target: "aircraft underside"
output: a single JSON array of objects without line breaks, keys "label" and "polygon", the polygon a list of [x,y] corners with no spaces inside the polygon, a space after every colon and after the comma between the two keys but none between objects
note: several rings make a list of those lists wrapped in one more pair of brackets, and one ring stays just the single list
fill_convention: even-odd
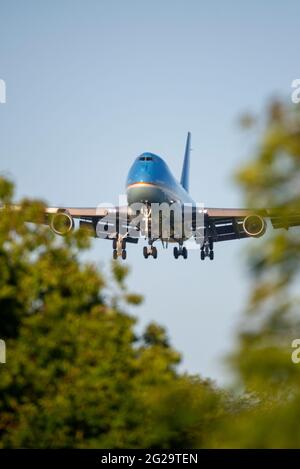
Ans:
[{"label": "aircraft underside", "polygon": [[207,258],[214,260],[214,246],[216,242],[226,241],[250,237],[257,238],[263,236],[267,228],[266,218],[269,218],[273,228],[287,228],[300,225],[300,213],[283,214],[277,211],[255,211],[247,209],[191,209],[189,205],[187,213],[179,211],[179,218],[174,217],[171,213],[170,218],[160,215],[155,218],[147,205],[145,211],[139,214],[137,219],[127,207],[105,208],[100,209],[78,208],[70,208],[66,209],[52,208],[47,209],[45,222],[56,234],[64,235],[74,229],[76,218],[79,222],[79,227],[85,230],[93,237],[107,240],[112,242],[113,258],[127,259],[127,243],[136,244],[140,241],[146,241],[147,245],[143,247],[143,255],[146,259],[150,257],[158,258],[157,246],[161,244],[164,249],[172,245],[174,258],[182,257],[187,260],[188,250],[185,244],[189,240],[194,239],[194,247],[199,249],[201,261]]},{"label": "aircraft underside", "polygon": [[95,231],[95,236],[106,239],[112,239],[113,259],[119,258],[126,259],[127,255],[127,243],[135,243],[145,240],[148,245],[143,247],[143,256],[147,259],[152,256],[155,260],[158,256],[157,246],[161,244],[162,248],[168,248],[171,244],[173,248],[173,255],[176,260],[180,257],[188,259],[188,250],[184,243],[193,239],[193,250],[199,248],[201,260],[214,259],[214,243],[227,240],[249,237],[258,237],[265,233],[266,226],[265,221],[259,215],[250,215],[256,219],[252,221],[252,226],[246,226],[245,221],[249,220],[249,215],[245,217],[232,219],[225,216],[219,219],[212,218],[203,210],[197,212],[193,209],[186,214],[182,211],[177,217],[173,214],[169,217],[161,214],[157,217],[151,214],[149,206],[133,230],[129,219],[122,216],[112,221],[107,216],[98,221]]}]

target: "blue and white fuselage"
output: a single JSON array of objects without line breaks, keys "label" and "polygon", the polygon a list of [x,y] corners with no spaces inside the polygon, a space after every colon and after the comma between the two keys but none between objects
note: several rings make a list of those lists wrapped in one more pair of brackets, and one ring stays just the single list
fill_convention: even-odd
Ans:
[{"label": "blue and white fuselage", "polygon": [[190,134],[188,134],[186,146],[184,162],[181,179],[181,184],[176,180],[164,160],[159,156],[149,152],[145,152],[136,158],[129,171],[126,183],[126,188],[128,204],[139,203],[166,203],[171,204],[175,203],[186,204],[190,204],[194,205],[194,201],[190,196],[188,192],[189,159],[190,151]]},{"label": "blue and white fuselage", "polygon": [[189,194],[174,177],[164,160],[160,157],[152,153],[147,152],[140,155],[134,162],[129,172],[126,183],[126,188],[128,203],[130,205],[137,202],[146,203],[161,203],[165,202],[171,204],[175,202],[183,204],[188,203],[193,205],[193,201]]}]

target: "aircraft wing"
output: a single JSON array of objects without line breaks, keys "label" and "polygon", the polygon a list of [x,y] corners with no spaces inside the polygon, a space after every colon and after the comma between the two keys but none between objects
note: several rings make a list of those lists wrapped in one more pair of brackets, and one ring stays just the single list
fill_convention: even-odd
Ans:
[{"label": "aircraft wing", "polygon": [[[128,212],[128,207],[99,206],[97,207],[47,207],[44,211],[44,215],[37,220],[29,217],[25,221],[36,223],[47,224],[57,234],[65,234],[74,227],[74,219],[79,220],[79,226],[84,229],[87,229],[90,235],[98,238],[114,240],[120,232],[126,236],[126,242],[137,243],[140,236],[139,230],[133,231],[130,226],[130,237],[127,233],[131,222],[133,218]],[[209,238],[214,242],[262,236],[266,230],[266,221],[270,220],[274,229],[283,228],[288,229],[291,227],[300,226],[300,211],[289,211],[287,212],[283,209],[268,209],[262,210],[222,208],[206,208],[201,210],[204,215],[204,236]],[[18,210],[22,210],[21,206],[14,205],[8,208]]]},{"label": "aircraft wing", "polygon": [[111,212],[115,212],[116,208],[100,207],[63,207],[49,207],[45,209],[45,213],[50,215],[61,212],[66,212],[70,214],[74,218],[86,218],[91,219],[95,217],[100,218],[105,216]]},{"label": "aircraft wing", "polygon": [[51,218],[53,224],[53,214],[56,216],[61,213],[65,213],[73,219],[78,219],[80,228],[88,230],[90,235],[96,237],[113,240],[118,236],[118,232],[125,236],[126,234],[126,242],[133,243],[138,243],[139,233],[137,230],[136,234],[131,232],[131,237],[127,234],[132,217],[128,214],[127,206],[113,207],[112,206],[108,207],[99,206],[97,207],[92,207],[80,208],[75,207],[55,208],[47,208],[46,211],[50,225],[51,227]]},{"label": "aircraft wing", "polygon": [[[266,227],[266,222],[269,218],[274,229],[281,228],[289,229],[291,227],[300,226],[300,212],[296,210],[285,211],[284,209],[267,209],[263,210],[220,208],[206,208],[204,212],[207,234],[212,237],[213,241],[217,242],[236,239],[240,239],[248,237],[258,237],[264,234]],[[252,234],[251,233],[251,223],[253,229],[252,233],[257,229],[257,234]]]},{"label": "aircraft wing", "polygon": [[[74,228],[74,220],[79,220],[79,224],[80,228],[86,229],[90,236],[113,240],[117,236],[118,232],[126,234],[132,218],[128,214],[126,206],[122,207],[107,207],[100,206],[96,207],[46,207],[43,213],[42,217],[29,216],[25,215],[25,221],[35,223],[49,225],[52,230],[57,234],[66,234]],[[133,243],[138,243],[139,232],[136,236],[126,236],[126,242]],[[18,211],[22,211],[22,206],[15,205],[11,205],[7,208]]]}]

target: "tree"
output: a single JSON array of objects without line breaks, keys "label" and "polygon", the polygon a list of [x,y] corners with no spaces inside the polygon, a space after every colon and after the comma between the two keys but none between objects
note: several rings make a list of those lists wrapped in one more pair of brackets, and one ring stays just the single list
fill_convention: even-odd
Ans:
[{"label": "tree", "polygon": [[0,336],[7,342],[7,363],[0,368],[0,447],[50,448],[55,447],[97,448],[154,447],[189,447],[208,446],[214,429],[227,413],[227,395],[219,390],[210,382],[177,372],[181,356],[170,344],[165,330],[157,324],[150,324],[139,337],[135,331],[135,318],[126,312],[126,304],[138,305],[141,301],[141,296],[127,292],[126,279],[129,270],[114,261],[111,271],[118,291],[110,297],[108,290],[113,288],[94,265],[80,262],[78,253],[90,245],[85,232],[77,231],[58,240],[44,224],[27,224],[26,220],[43,221],[44,206],[42,202],[25,200],[21,204],[21,210],[12,210],[13,185],[1,177],[0,182],[0,203],[5,206],[0,215]]},{"label": "tree", "polygon": [[[271,231],[269,235],[260,240],[254,241],[248,254],[248,260],[252,276],[252,289],[243,320],[243,328],[240,332],[238,348],[231,358],[231,362],[239,383],[243,388],[250,404],[226,423],[226,437],[221,444],[227,446],[272,448],[277,447],[300,447],[300,432],[298,424],[300,413],[300,366],[291,361],[293,339],[300,338],[300,304],[299,299],[300,247],[299,229],[288,230],[280,229]],[[284,220],[288,220],[293,212],[300,213],[300,108],[294,105],[290,106],[275,101],[270,107],[261,137],[254,156],[236,176],[244,191],[249,206],[258,208],[275,207]]]}]

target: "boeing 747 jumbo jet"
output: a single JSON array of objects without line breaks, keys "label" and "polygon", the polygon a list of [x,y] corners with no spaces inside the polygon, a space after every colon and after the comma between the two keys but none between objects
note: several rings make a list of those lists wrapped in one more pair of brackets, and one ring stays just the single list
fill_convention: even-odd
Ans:
[{"label": "boeing 747 jumbo jet", "polygon": [[149,244],[143,247],[143,254],[146,259],[150,256],[157,259],[157,249],[154,243],[161,242],[164,249],[171,243],[174,245],[173,254],[176,259],[180,256],[187,260],[188,251],[185,245],[188,240],[193,239],[200,252],[200,257],[203,261],[207,257],[214,260],[214,243],[250,237],[260,237],[266,232],[268,218],[274,228],[287,228],[300,225],[300,214],[292,213],[288,216],[284,216],[277,210],[259,210],[220,208],[207,208],[196,203],[189,194],[190,149],[191,135],[188,133],[180,182],[175,179],[167,165],[161,157],[149,152],[144,153],[137,157],[130,168],[127,178],[125,202],[116,206],[101,206],[90,208],[50,207],[46,209],[44,223],[50,226],[53,232],[60,235],[65,235],[75,228],[75,220],[79,220],[79,226],[88,230],[92,236],[112,241],[113,259],[120,257],[126,259],[126,243],[135,243],[144,238]]}]

